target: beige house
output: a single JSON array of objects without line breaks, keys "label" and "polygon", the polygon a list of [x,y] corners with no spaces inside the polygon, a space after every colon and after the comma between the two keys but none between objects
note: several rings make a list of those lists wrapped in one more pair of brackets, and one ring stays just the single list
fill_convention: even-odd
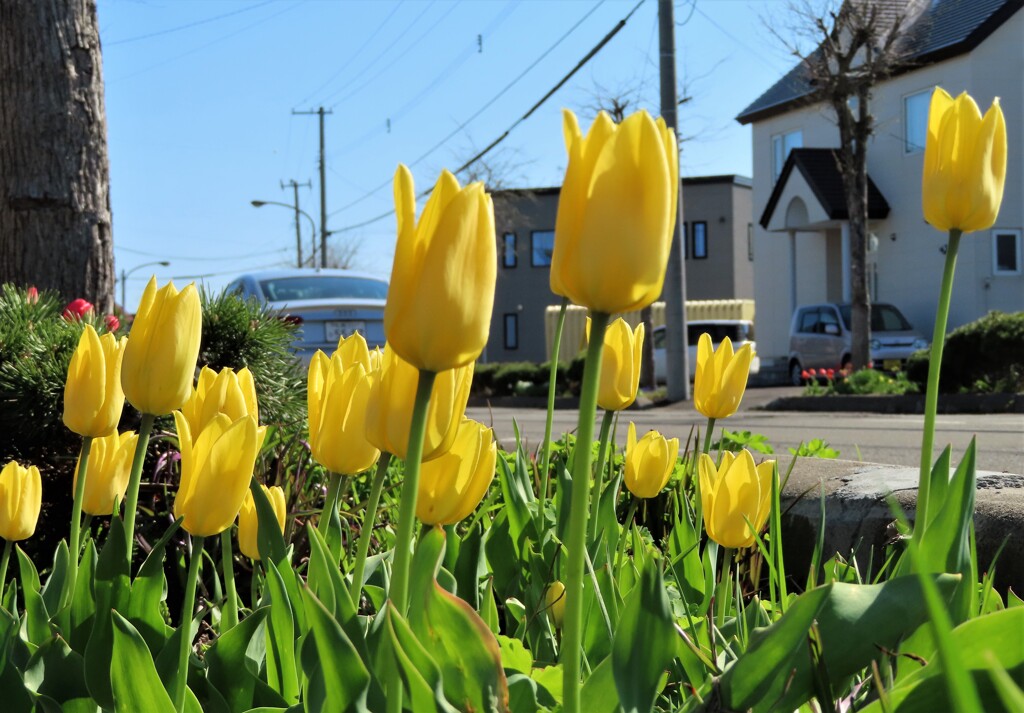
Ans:
[{"label": "beige house", "polygon": [[[924,222],[921,206],[921,176],[930,94],[936,85],[955,95],[966,90],[984,111],[998,96],[1006,119],[1009,146],[1008,169],[1001,212],[993,229],[965,236],[959,251],[949,329],[980,317],[991,310],[1016,311],[1024,309],[1022,230],[1024,217],[1024,0],[913,0],[906,3],[911,12],[918,11],[908,27],[909,46],[913,48],[907,67],[873,89],[871,104],[877,127],[868,149],[869,197],[869,293],[872,301],[894,303],[919,331],[931,335],[947,237]],[[744,110],[736,120],[753,128],[753,189],[756,326],[763,370],[775,368],[785,372],[791,315],[797,305],[819,302],[841,302],[850,300],[848,224],[841,183],[832,152],[840,140],[832,112],[814,98],[801,66],[797,66]]]},{"label": "beige house", "polygon": [[[545,309],[561,300],[550,291],[549,274],[560,187],[497,191],[493,193],[499,265],[489,341],[481,358],[487,362],[525,361],[542,362],[546,359],[545,334]],[[687,300],[751,299],[754,295],[750,179],[733,175],[682,178],[683,210]]]}]

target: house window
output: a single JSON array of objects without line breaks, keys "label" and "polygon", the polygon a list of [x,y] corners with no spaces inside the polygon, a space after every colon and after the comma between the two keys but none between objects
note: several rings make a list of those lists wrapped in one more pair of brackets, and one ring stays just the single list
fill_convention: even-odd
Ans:
[{"label": "house window", "polygon": [[518,349],[518,314],[514,313],[508,313],[504,315],[504,346],[506,350],[514,350]]},{"label": "house window", "polygon": [[923,151],[926,143],[929,107],[932,90],[928,90],[904,97],[904,154],[918,153]]},{"label": "house window", "polygon": [[696,259],[707,259],[707,222],[693,222],[693,257]]},{"label": "house window", "polygon": [[516,233],[505,233],[503,236],[502,264],[504,268],[514,268],[517,266],[516,241]]},{"label": "house window", "polygon": [[772,168],[773,182],[778,179],[787,158],[792,149],[803,147],[802,130],[799,130],[777,135],[772,138],[772,149],[773,153]]},{"label": "house window", "polygon": [[1020,275],[1022,271],[1022,230],[992,230],[993,248],[993,275]]},{"label": "house window", "polygon": [[684,251],[684,260],[690,260],[689,232],[689,223],[683,222],[682,225],[682,235],[681,235]]},{"label": "house window", "polygon": [[554,243],[554,231],[533,231],[531,235],[531,265],[535,267],[542,266],[550,266]]},{"label": "house window", "polygon": [[753,224],[748,222],[747,229],[747,249],[748,261],[754,261],[753,231]]}]

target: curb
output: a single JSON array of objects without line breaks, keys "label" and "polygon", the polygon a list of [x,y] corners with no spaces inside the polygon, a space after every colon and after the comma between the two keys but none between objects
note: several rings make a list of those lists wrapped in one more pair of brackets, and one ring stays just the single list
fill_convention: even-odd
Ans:
[{"label": "curb", "polygon": [[[893,414],[924,414],[924,394],[907,394],[903,395],[841,395],[785,397],[774,400],[759,409],[769,411],[838,412],[863,412]],[[938,414],[1024,413],[1024,395],[1012,393],[997,393],[993,394],[941,394],[938,403]]]}]

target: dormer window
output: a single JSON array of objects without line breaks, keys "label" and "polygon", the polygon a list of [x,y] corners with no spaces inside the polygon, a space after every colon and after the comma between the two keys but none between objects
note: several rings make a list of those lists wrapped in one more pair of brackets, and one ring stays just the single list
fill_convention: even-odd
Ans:
[{"label": "dormer window", "polygon": [[776,135],[772,137],[772,149],[773,153],[772,166],[773,183],[778,179],[787,158],[791,150],[797,148],[803,148],[802,130],[798,130]]}]

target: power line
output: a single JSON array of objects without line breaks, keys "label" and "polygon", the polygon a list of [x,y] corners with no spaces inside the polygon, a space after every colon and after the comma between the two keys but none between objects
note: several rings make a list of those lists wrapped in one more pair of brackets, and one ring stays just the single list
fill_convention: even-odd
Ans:
[{"label": "power line", "polygon": [[[532,63],[472,115],[447,135],[408,165],[414,168],[460,132],[513,87],[566,39],[603,4],[605,0],[601,0],[587,12],[564,34]],[[333,215],[354,206],[391,185],[392,179],[383,182],[355,200],[347,204],[330,214]],[[394,211],[390,211],[370,220],[355,225],[342,228],[334,232],[340,232],[357,228],[385,218]],[[645,0],[640,0],[641,5]]]},{"label": "power line", "polygon": [[138,41],[168,34],[205,24],[236,15],[254,10],[269,4],[276,0],[267,0],[257,4],[244,7],[236,10],[171,28],[136,36],[102,43],[105,49],[114,46]]},{"label": "power line", "polygon": [[[220,256],[216,257],[204,256],[188,257],[154,253],[122,246],[115,245],[113,249],[136,255],[169,260],[182,261],[237,261],[241,258],[238,254],[227,256]],[[246,253],[243,257],[263,257],[277,254],[282,252],[282,248],[271,251],[256,253]]]}]

